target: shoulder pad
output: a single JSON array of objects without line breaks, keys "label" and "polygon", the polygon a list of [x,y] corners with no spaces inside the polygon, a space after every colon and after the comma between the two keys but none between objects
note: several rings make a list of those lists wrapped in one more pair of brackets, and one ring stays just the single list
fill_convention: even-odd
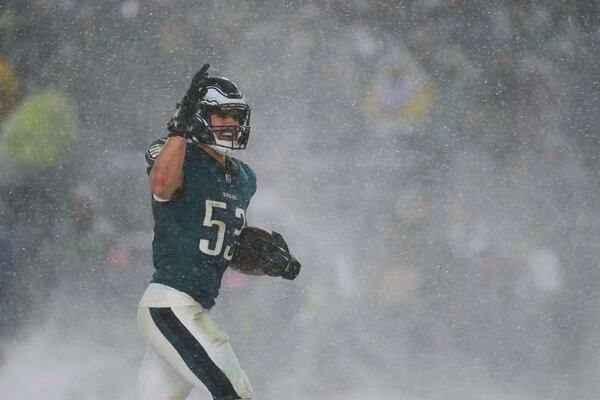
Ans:
[{"label": "shoulder pad", "polygon": [[154,163],[166,141],[166,138],[160,138],[152,143],[148,149],[145,155],[145,156],[146,161],[148,169],[152,167]]},{"label": "shoulder pad", "polygon": [[252,192],[253,196],[256,191],[257,179],[254,170],[246,163],[238,159],[235,159],[239,164],[240,167],[248,177],[253,187]]}]

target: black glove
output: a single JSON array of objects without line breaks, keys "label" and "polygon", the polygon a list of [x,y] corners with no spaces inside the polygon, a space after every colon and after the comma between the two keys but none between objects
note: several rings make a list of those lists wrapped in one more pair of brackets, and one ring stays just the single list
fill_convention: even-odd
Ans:
[{"label": "black glove", "polygon": [[242,271],[253,271],[259,269],[269,276],[280,277],[291,280],[297,277],[301,269],[301,265],[289,252],[287,244],[281,235],[276,232],[270,233],[262,229],[254,227],[245,227],[242,231],[231,262],[232,268]]},{"label": "black glove", "polygon": [[274,277],[280,276],[285,279],[292,280],[298,276],[302,265],[289,253],[285,252],[286,253],[276,253],[272,254],[263,266],[263,272],[268,275]]},{"label": "black glove", "polygon": [[194,116],[197,111],[199,103],[204,97],[207,91],[206,84],[208,77],[207,71],[210,64],[204,64],[202,68],[196,72],[188,89],[185,95],[179,104],[178,102],[174,113],[169,119],[167,123],[167,128],[170,133],[169,137],[173,135],[189,138]]},{"label": "black glove", "polygon": [[263,271],[270,276],[281,276],[282,278],[292,280],[298,276],[302,265],[289,253],[289,249],[287,244],[283,238],[283,236],[273,230],[271,234],[274,244],[285,252],[273,252],[270,258],[263,267]]}]

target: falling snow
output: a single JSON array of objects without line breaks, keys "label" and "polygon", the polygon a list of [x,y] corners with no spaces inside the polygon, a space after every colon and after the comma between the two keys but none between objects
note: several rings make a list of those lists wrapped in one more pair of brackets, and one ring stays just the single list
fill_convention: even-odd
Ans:
[{"label": "falling snow", "polygon": [[[596,2],[390,1],[169,1],[163,0],[61,1],[5,0],[0,4],[0,399],[134,399],[144,344],[134,325],[137,303],[152,274],[152,224],[144,152],[165,130],[165,124],[197,69],[207,61],[212,74],[234,78],[250,99],[252,118],[249,145],[238,157],[252,165],[258,175],[258,191],[248,211],[249,224],[282,232],[304,268],[295,282],[226,273],[213,315],[227,332],[259,399],[593,399],[600,389],[599,290],[599,107],[600,7]],[[209,399],[206,391],[197,391],[189,399]]]}]

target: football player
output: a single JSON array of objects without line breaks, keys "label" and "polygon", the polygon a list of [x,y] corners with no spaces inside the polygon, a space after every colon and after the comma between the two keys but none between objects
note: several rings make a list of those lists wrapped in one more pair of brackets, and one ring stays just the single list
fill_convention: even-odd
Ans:
[{"label": "football player", "polygon": [[250,109],[246,97],[237,85],[225,78],[207,76],[208,64],[196,73],[188,90],[167,125],[168,135],[153,142],[146,154],[154,222],[153,257],[155,273],[139,304],[138,313],[138,326],[148,345],[139,375],[138,398],[145,400],[185,399],[194,387],[205,386],[215,399],[250,399],[253,395],[251,386],[230,345],[228,337],[209,314],[219,293],[222,276],[229,266],[246,274],[278,276],[292,280],[299,274],[300,264],[290,254],[286,243],[280,234],[246,226],[246,210],[256,190],[255,172],[245,163],[230,156],[232,152],[246,148],[250,133]]}]

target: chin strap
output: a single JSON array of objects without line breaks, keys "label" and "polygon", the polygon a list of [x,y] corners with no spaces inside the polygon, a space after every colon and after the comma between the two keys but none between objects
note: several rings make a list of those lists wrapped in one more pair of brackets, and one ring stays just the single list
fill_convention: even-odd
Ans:
[{"label": "chin strap", "polygon": [[209,147],[218,153],[225,156],[233,153],[234,149],[229,148],[213,144],[207,144]]}]

